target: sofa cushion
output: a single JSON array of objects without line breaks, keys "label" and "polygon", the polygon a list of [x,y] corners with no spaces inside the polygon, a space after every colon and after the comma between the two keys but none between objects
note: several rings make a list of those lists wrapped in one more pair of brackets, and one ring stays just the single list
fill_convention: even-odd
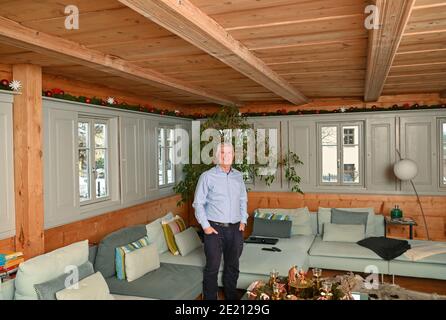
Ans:
[{"label": "sofa cushion", "polygon": [[112,294],[124,295],[166,300],[191,300],[195,299],[200,295],[202,291],[203,269],[199,267],[183,265],[169,264],[161,263],[160,268],[146,274],[133,282],[128,282],[119,280],[115,277],[111,277],[106,279],[109,287]]},{"label": "sofa cushion", "polygon": [[[361,212],[367,212],[368,214],[366,229],[366,237],[375,236],[375,220],[374,218],[375,214],[373,208],[335,208],[343,211],[356,212],[360,213]],[[323,223],[331,223],[331,212],[332,208],[327,208],[319,207],[318,212],[318,234],[323,234]]]},{"label": "sofa cushion", "polygon": [[[396,258],[394,260],[402,262],[417,263],[439,264],[443,264],[446,271],[446,254],[444,253],[440,253],[442,254],[438,254],[432,255],[416,261],[413,261],[403,254]],[[413,247],[417,247],[417,246],[426,244],[433,241],[415,240],[408,240],[409,244]],[[437,241],[434,243],[441,243],[446,245],[446,242],[437,242]]]},{"label": "sofa cushion", "polygon": [[57,300],[115,300],[110,294],[108,286],[100,271],[80,281],[74,285],[60,291],[56,293]]},{"label": "sofa cushion", "polygon": [[166,252],[160,255],[160,259],[161,263],[176,264],[183,265],[187,265],[200,267],[204,267],[206,263],[206,260],[203,243],[200,247],[194,250],[185,256],[178,255],[174,256],[170,252]]},{"label": "sofa cushion", "polygon": [[289,209],[279,208],[260,208],[256,209],[256,213],[265,215],[272,214],[282,216],[288,216],[292,223],[291,231],[290,235],[312,235],[317,233],[313,230],[312,221],[309,210],[306,206],[302,208],[293,208]]},{"label": "sofa cushion", "polygon": [[341,210],[334,208],[331,211],[331,223],[333,224],[350,225],[363,225],[365,232],[367,223],[368,217],[368,212],[354,212]]},{"label": "sofa cushion", "polygon": [[324,226],[323,241],[340,242],[357,242],[364,239],[365,235],[364,225],[345,224],[341,224],[325,223]]},{"label": "sofa cushion", "polygon": [[146,225],[147,233],[148,238],[150,243],[155,243],[157,246],[158,251],[160,254],[165,252],[169,250],[168,249],[166,241],[164,236],[163,229],[161,224],[163,220],[169,220],[173,218],[173,214],[170,212],[164,216]]},{"label": "sofa cushion", "polygon": [[146,236],[146,229],[145,225],[138,225],[124,228],[116,231],[108,235],[102,239],[98,247],[97,253],[94,266],[96,271],[100,271],[105,278],[113,276],[116,274],[115,257],[115,250],[116,248],[127,244],[133,242]]},{"label": "sofa cushion", "polygon": [[313,235],[313,231],[311,218],[310,213],[307,207],[303,207],[305,208],[298,208],[293,210],[293,212],[289,213],[289,216],[292,221],[292,224],[291,235]]},{"label": "sofa cushion", "polygon": [[185,256],[189,254],[191,252],[200,247],[201,247],[202,243],[200,238],[198,235],[196,230],[192,227],[189,228],[177,234],[175,234],[175,241],[180,252],[181,256]]},{"label": "sofa cushion", "polygon": [[164,220],[162,221],[162,225],[163,231],[167,245],[168,248],[171,253],[175,255],[179,255],[179,251],[175,241],[175,239],[174,235],[183,231],[186,229],[186,225],[183,219],[178,215],[177,215],[172,219],[168,220]]},{"label": "sofa cushion", "polygon": [[142,276],[147,273],[157,269],[160,267],[159,254],[157,248],[155,244],[151,244],[151,245],[143,247],[126,254],[125,262],[126,278],[128,282],[134,281]]},{"label": "sofa cushion", "polygon": [[[73,270],[72,270],[59,276],[53,279],[46,282],[34,285],[37,295],[39,300],[56,300],[56,292],[63,290],[67,287],[67,282],[71,285],[70,281],[75,275]],[[77,282],[93,274],[94,272],[93,266],[91,262],[88,261],[83,264],[77,268]]]},{"label": "sofa cushion", "polygon": [[282,238],[288,238],[291,236],[292,222],[291,220],[275,220],[259,218],[254,217],[254,221],[252,235],[255,236],[273,237]]},{"label": "sofa cushion", "polygon": [[267,245],[262,245],[251,243],[245,243],[242,254],[240,258],[240,272],[244,273],[264,275],[268,275],[272,269],[276,269],[281,275],[286,275],[291,266],[295,265],[302,266],[307,265],[308,255],[307,253],[314,239],[314,236],[307,236],[299,235],[284,239],[280,239],[279,242],[274,246],[281,249],[281,252],[274,252],[261,250],[264,247],[272,247]]},{"label": "sofa cushion", "polygon": [[308,253],[312,256],[340,257],[344,258],[373,259],[384,260],[372,251],[355,243],[349,242],[326,242],[321,239],[321,237],[316,237]]},{"label": "sofa cushion", "polygon": [[30,259],[20,264],[18,270],[15,281],[15,285],[16,289],[15,294],[15,299],[20,300],[37,300],[38,298],[34,285],[48,281],[63,274],[64,274],[66,266],[79,266],[88,261],[89,250],[88,247],[88,240],[78,242],[42,255]]},{"label": "sofa cushion", "polygon": [[147,236],[144,237],[133,242],[116,248],[115,251],[115,259],[116,271],[116,275],[118,279],[123,280],[127,278],[126,269],[126,256],[132,252],[149,245],[149,240]]}]

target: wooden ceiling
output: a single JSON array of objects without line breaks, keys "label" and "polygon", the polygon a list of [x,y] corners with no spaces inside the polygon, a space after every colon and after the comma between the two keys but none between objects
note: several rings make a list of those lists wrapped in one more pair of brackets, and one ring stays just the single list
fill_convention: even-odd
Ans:
[{"label": "wooden ceiling", "polygon": [[[83,46],[94,54],[98,53],[118,58],[130,68],[124,74],[66,57],[62,54],[52,55],[31,46],[25,46],[0,36],[0,64],[33,63],[42,65],[45,73],[96,83],[183,104],[193,104],[228,101],[241,104],[257,101],[284,102],[289,99],[267,84],[272,79],[284,87],[288,86],[308,99],[335,97],[364,97],[365,91],[370,32],[364,28],[364,8],[370,1],[357,0],[189,0],[195,6],[212,19],[249,55],[247,59],[260,59],[260,63],[253,67],[269,76],[266,82],[243,68],[236,68],[240,61],[210,53],[205,49],[209,39],[203,39],[203,44],[194,43],[178,30],[168,30],[125,5],[116,0],[26,0],[6,1],[0,0],[0,16],[18,23],[22,26],[50,36],[59,37]],[[384,79],[382,94],[393,94],[442,92],[446,87],[446,0],[416,0],[395,53],[389,64],[390,71]],[[66,5],[77,5],[80,12],[80,30],[66,30],[64,24],[66,16],[64,10]],[[131,77],[132,70],[152,72],[182,85],[180,89],[167,85],[158,85],[141,76]],[[179,0],[160,0],[173,6]]]}]

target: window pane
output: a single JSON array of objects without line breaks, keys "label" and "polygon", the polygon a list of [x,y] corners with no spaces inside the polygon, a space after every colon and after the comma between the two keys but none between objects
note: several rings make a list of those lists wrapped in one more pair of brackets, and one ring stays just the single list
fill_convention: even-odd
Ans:
[{"label": "window pane", "polygon": [[90,200],[90,178],[89,174],[90,170],[89,165],[89,151],[88,149],[86,150],[79,150],[79,189],[80,199],[81,203],[83,201]]},{"label": "window pane", "polygon": [[344,146],[343,155],[344,172],[343,177],[343,182],[350,183],[359,183],[359,156],[359,146]]},{"label": "window pane", "polygon": [[337,154],[338,151],[337,146],[322,146],[322,182],[329,182],[333,183],[338,182]]},{"label": "window pane", "polygon": [[98,148],[106,148],[106,124],[98,123],[96,123],[95,126],[95,146]]},{"label": "window pane", "polygon": [[165,184],[164,177],[164,164],[163,166],[164,160],[164,131],[166,131],[162,128],[159,128],[158,131],[158,175],[159,173],[158,181],[159,185],[161,185]]},{"label": "window pane", "polygon": [[168,157],[166,160],[167,179],[167,183],[173,183],[174,181],[174,166],[173,161],[174,153],[173,155],[174,150],[172,147],[168,149],[168,154],[167,152]]},{"label": "window pane", "polygon": [[172,147],[174,142],[174,130],[172,129],[166,129],[166,134],[167,136],[166,147]]},{"label": "window pane", "polygon": [[96,179],[96,185],[95,187],[96,197],[99,198],[108,196],[107,179],[108,181],[107,162],[106,156],[107,150],[105,149],[95,149],[95,163],[96,171],[95,175]]},{"label": "window pane", "polygon": [[343,126],[343,140],[344,144],[343,149],[343,158],[342,160],[344,172],[343,175],[343,182],[348,183],[359,183],[359,169],[359,125],[353,126]]},{"label": "window pane", "polygon": [[78,125],[78,144],[79,148],[88,148],[89,146],[89,123],[87,122],[79,122]]},{"label": "window pane", "polygon": [[322,127],[321,130],[321,141],[322,145],[337,145],[337,127],[335,126],[331,127]]}]

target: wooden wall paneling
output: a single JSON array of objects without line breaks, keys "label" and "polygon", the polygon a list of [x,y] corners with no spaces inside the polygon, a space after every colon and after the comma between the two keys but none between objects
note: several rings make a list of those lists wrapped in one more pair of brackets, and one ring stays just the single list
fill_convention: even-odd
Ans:
[{"label": "wooden wall paneling", "polygon": [[[425,239],[423,219],[415,196],[399,195],[365,195],[343,194],[322,194],[308,193],[301,195],[296,193],[278,192],[249,192],[248,209],[250,216],[256,208],[294,208],[308,206],[309,210],[316,213],[319,207],[373,207],[376,214],[390,215],[390,211],[397,203],[403,211],[403,215],[407,217],[412,217],[417,221],[418,226],[414,228],[414,237],[417,239]],[[420,196],[426,216],[431,238],[438,241],[446,241],[446,235],[446,197],[442,196]],[[399,228],[389,227],[388,232],[389,236],[407,238],[408,236],[408,228]],[[249,219],[249,225],[252,226],[252,219]]]},{"label": "wooden wall paneling", "polygon": [[189,215],[189,210],[187,206],[178,207],[179,196],[172,196],[148,202],[139,205],[108,213],[84,220],[45,230],[45,253],[75,242],[87,239],[92,243],[97,243],[106,235],[121,228],[132,225],[141,224],[146,224],[164,215],[170,211],[183,217],[187,223]]},{"label": "wooden wall paneling", "polygon": [[15,235],[16,226],[15,225],[15,214],[14,205],[15,201],[14,186],[14,167],[13,124],[13,94],[5,93],[0,93],[0,178],[0,239],[8,238]]},{"label": "wooden wall paneling", "polygon": [[15,251],[15,237],[11,237],[9,238],[8,238],[0,240],[0,252],[5,251]]},{"label": "wooden wall paneling", "polygon": [[16,249],[24,252],[25,257],[29,258],[44,253],[44,210],[43,177],[43,133],[42,96],[42,76],[40,67],[33,65],[13,65],[13,71],[14,79],[21,81],[23,88],[21,94],[14,96],[14,106],[13,110],[14,122],[14,163],[16,226]]}]

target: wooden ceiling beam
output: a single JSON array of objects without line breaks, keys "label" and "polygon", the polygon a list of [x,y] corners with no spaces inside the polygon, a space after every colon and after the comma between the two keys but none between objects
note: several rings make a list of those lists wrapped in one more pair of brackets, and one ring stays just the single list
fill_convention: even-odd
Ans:
[{"label": "wooden ceiling beam", "polygon": [[367,68],[365,86],[365,93],[364,100],[367,102],[377,101],[381,95],[383,88],[396,54],[415,2],[415,0],[376,0],[376,6],[378,7],[380,19],[379,28],[370,30],[369,35],[369,44]]},{"label": "wooden ceiling beam", "polygon": [[118,0],[123,4],[163,27],[226,64],[283,98],[297,105],[301,104],[308,103],[308,99],[297,89],[268,67],[263,61],[250,52],[248,48],[231,36],[224,28],[194,5],[188,0]]},{"label": "wooden ceiling beam", "polygon": [[166,76],[156,71],[149,69],[140,67],[126,60],[92,49],[90,49],[78,43],[37,31],[23,26],[16,22],[0,16],[0,41],[11,45],[47,55],[53,57],[88,67],[124,78],[151,85],[156,87],[194,96],[219,104],[228,105],[240,105],[240,102],[223,94],[213,92],[202,87],[190,85],[189,83]]}]

